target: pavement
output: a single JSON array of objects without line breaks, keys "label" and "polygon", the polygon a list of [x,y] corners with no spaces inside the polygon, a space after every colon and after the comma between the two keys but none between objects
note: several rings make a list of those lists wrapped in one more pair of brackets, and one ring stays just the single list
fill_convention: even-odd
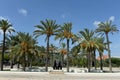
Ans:
[{"label": "pavement", "polygon": [[48,72],[18,72],[4,71],[0,71],[0,80],[120,80],[120,73],[67,73],[67,72],[63,74],[51,74]]},{"label": "pavement", "polygon": [[[71,66],[70,71],[74,70],[76,72],[72,73],[72,72],[70,73],[66,72],[66,68],[62,68],[64,69],[60,72],[58,71],[54,72],[50,72],[52,69],[53,68],[49,68],[50,71],[48,72],[30,72],[16,71],[16,69],[15,67],[13,71],[0,71],[0,80],[120,80],[120,68],[113,68],[113,71],[116,73],[78,73],[77,71],[81,70],[85,70],[85,68],[77,68],[73,67],[73,69]],[[109,68],[105,67],[107,68],[104,67],[104,70],[109,71]]]}]

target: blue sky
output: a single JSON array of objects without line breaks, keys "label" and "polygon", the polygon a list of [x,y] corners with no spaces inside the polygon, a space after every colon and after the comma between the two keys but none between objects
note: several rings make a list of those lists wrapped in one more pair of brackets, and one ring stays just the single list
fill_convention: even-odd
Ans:
[{"label": "blue sky", "polygon": [[[119,27],[120,25],[120,0],[0,0],[0,19],[8,19],[13,25],[16,31],[29,32],[31,35],[35,29],[34,26],[41,23],[40,22],[41,20],[50,19],[56,20],[58,24],[62,24],[65,22],[72,22],[73,24],[73,31],[74,33],[78,33],[78,31],[85,29],[83,28],[95,29],[97,28],[96,23],[97,25],[100,21],[113,20],[113,24],[114,24]],[[112,43],[111,46],[111,50],[112,56],[120,56],[120,32],[118,33],[113,34],[115,35],[109,35]],[[45,45],[46,47],[46,44],[44,40],[44,36],[40,37],[39,37],[38,41],[40,45]],[[52,39],[51,43],[58,45],[58,41],[54,41],[54,43]],[[2,35],[0,35],[0,40],[2,40]]]}]

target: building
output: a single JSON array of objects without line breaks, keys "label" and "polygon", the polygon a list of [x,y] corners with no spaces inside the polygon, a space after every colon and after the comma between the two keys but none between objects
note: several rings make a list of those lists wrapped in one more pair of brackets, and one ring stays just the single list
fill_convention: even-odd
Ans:
[{"label": "building", "polygon": [[[103,55],[102,58],[102,60],[105,60],[109,58],[108,55]],[[100,56],[99,57],[98,55],[97,60],[100,60]]]}]

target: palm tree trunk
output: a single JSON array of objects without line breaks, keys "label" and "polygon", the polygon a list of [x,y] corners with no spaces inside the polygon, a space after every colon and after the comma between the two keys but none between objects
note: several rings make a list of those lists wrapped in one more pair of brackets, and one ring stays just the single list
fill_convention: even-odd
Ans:
[{"label": "palm tree trunk", "polygon": [[3,68],[4,58],[5,46],[5,32],[3,32],[3,44],[2,49],[1,62],[1,71],[3,71]]},{"label": "palm tree trunk", "polygon": [[32,68],[32,60],[30,60],[30,66],[28,67]]},{"label": "palm tree trunk", "polygon": [[102,53],[99,52],[100,58],[100,70],[103,70],[103,66],[102,57]]},{"label": "palm tree trunk", "polygon": [[54,64],[53,57],[54,51],[52,51],[52,67]]},{"label": "palm tree trunk", "polygon": [[88,72],[90,72],[91,64],[91,62],[90,58],[91,60],[90,56],[90,52],[88,52],[87,56],[88,58],[88,62],[87,60],[88,66]]},{"label": "palm tree trunk", "polygon": [[27,54],[26,57],[26,67],[29,67],[30,63],[30,55]]},{"label": "palm tree trunk", "polygon": [[17,66],[18,70],[20,67],[20,63],[18,61]]},{"label": "palm tree trunk", "polygon": [[33,57],[31,55],[30,63],[29,67],[32,68],[32,63],[33,59],[32,61]]},{"label": "palm tree trunk", "polygon": [[62,62],[61,60],[62,64],[63,67],[64,65],[63,64],[64,60],[64,56],[65,55],[61,54],[62,58]]},{"label": "palm tree trunk", "polygon": [[111,55],[110,51],[109,38],[107,33],[106,35],[107,43],[108,47],[108,51],[109,63],[109,68],[110,72],[112,72],[112,68],[111,61]]},{"label": "palm tree trunk", "polygon": [[97,69],[96,62],[96,56],[95,51],[96,53],[95,48],[93,52],[94,54],[94,63],[95,71]]},{"label": "palm tree trunk", "polygon": [[24,53],[23,58],[24,58],[23,61],[24,59],[23,67],[23,71],[25,71],[26,63],[26,55]]},{"label": "palm tree trunk", "polygon": [[17,66],[18,70],[20,67],[20,58],[18,56],[18,61]]},{"label": "palm tree trunk", "polygon": [[47,48],[46,61],[46,73],[48,70],[48,60],[49,48],[49,35],[47,38]]},{"label": "palm tree trunk", "polygon": [[69,39],[67,39],[67,72],[69,72]]},{"label": "palm tree trunk", "polygon": [[11,60],[10,63],[10,68],[13,69],[13,60]]}]

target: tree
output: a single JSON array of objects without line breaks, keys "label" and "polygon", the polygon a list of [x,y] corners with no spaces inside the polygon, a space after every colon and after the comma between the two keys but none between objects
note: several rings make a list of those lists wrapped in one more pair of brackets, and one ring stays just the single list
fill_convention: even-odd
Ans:
[{"label": "tree", "polygon": [[60,47],[61,45],[60,51],[62,64],[64,66],[63,64],[64,62],[65,55],[67,54],[67,50],[64,48],[66,48],[66,44],[65,43],[61,43]]},{"label": "tree", "polygon": [[[11,47],[11,52],[10,57],[11,55],[14,60],[16,57],[17,61],[20,61],[21,62],[23,66],[23,70],[25,71],[25,67],[29,65],[29,61],[31,66],[31,61],[32,57],[33,57],[38,53],[37,48],[37,44],[36,46],[37,43],[35,39],[33,38],[34,37],[29,34],[30,33],[18,32],[16,36],[15,40],[11,40],[11,42],[12,42],[16,45],[12,46]],[[13,42],[14,41],[16,42]]]},{"label": "tree", "polygon": [[[100,69],[103,70],[103,62],[102,58],[104,50],[105,49],[106,51],[106,49],[104,41],[104,37],[100,37],[102,38],[97,38],[97,40],[100,44],[99,45],[99,50],[98,50],[100,58]],[[102,44],[102,45],[101,46],[101,44]]]},{"label": "tree", "polygon": [[3,71],[3,67],[4,59],[5,48],[5,44],[6,32],[12,33],[10,32],[15,32],[15,31],[12,27],[12,25],[7,21],[9,20],[0,20],[0,30],[2,30],[3,34],[3,41],[2,50],[1,63],[1,71]]},{"label": "tree", "polygon": [[109,33],[112,33],[113,35],[113,33],[118,31],[117,27],[115,26],[117,25],[112,24],[112,21],[105,21],[107,22],[102,22],[97,26],[99,26],[96,30],[96,32],[103,34],[105,34],[107,42],[108,53],[109,61],[109,69],[111,73],[112,71],[111,58],[110,45],[109,37]]},{"label": "tree", "polygon": [[52,67],[54,64],[54,58],[53,57],[56,50],[57,52],[57,47],[52,44],[51,44],[49,48],[49,50],[51,54],[52,60],[51,61]]},{"label": "tree", "polygon": [[99,52],[100,50],[100,46],[102,46],[104,45],[99,42],[98,41],[97,37],[95,37],[95,32],[91,30],[91,31],[87,29],[84,29],[84,31],[80,31],[79,33],[81,36],[82,40],[80,44],[81,49],[85,50],[87,52],[88,64],[88,70],[90,73],[91,64],[92,60],[91,56],[92,58],[92,53],[96,48]]},{"label": "tree", "polygon": [[82,39],[83,39],[80,44],[81,49],[85,50],[87,53],[88,63],[87,61],[88,65],[88,72],[90,72],[91,62],[91,56],[93,48],[94,47],[92,43],[94,43],[94,42],[90,40],[92,40],[94,35],[94,31],[89,31],[88,29],[84,29],[84,31],[80,31],[79,34],[80,34]]},{"label": "tree", "polygon": [[54,35],[58,34],[59,30],[59,26],[55,23],[57,22],[53,20],[49,20],[47,19],[44,21],[39,22],[42,24],[34,26],[38,29],[34,31],[34,35],[37,37],[42,35],[46,35],[46,37],[45,41],[47,41],[47,52],[46,55],[47,53],[46,58],[46,71],[48,71],[48,60],[49,48],[49,44],[50,38],[53,34]]},{"label": "tree", "polygon": [[45,66],[46,52],[46,48],[43,46],[39,46],[38,48],[39,52],[38,57],[40,58],[38,58],[40,62],[41,67],[42,66]]},{"label": "tree", "polygon": [[61,41],[62,40],[66,39],[67,43],[66,42],[67,46],[67,72],[69,72],[69,45],[70,39],[72,39],[74,35],[73,36],[72,29],[72,23],[64,23],[63,26],[62,26],[60,31],[58,35],[56,35],[55,39],[59,39],[59,37]]},{"label": "tree", "polygon": [[[13,63],[15,59],[16,55],[16,52],[18,51],[14,51],[12,50],[15,45],[17,45],[18,40],[19,42],[18,36],[10,35],[6,37],[6,45],[8,48],[10,52],[9,56],[10,58],[10,64],[12,69],[13,67]],[[19,68],[19,67],[18,66],[18,68]]]}]

